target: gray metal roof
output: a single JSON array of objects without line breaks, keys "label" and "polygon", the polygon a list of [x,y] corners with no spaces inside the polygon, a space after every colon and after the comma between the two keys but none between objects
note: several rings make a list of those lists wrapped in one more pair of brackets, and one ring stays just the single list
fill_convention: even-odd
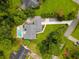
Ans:
[{"label": "gray metal roof", "polygon": [[36,34],[25,34],[24,39],[36,39]]},{"label": "gray metal roof", "polygon": [[24,35],[24,39],[35,39],[36,37],[36,26],[31,24],[27,24],[29,25],[26,25],[26,34]]},{"label": "gray metal roof", "polygon": [[22,58],[24,54],[24,50],[25,50],[23,46],[21,46],[17,53],[16,58],[17,59],[22,59]]},{"label": "gray metal roof", "polygon": [[27,24],[25,23],[23,26],[23,28],[26,33],[23,35],[24,39],[36,39],[36,36],[37,32],[43,31],[42,30],[42,24],[41,26],[42,18],[39,16],[37,16],[33,18],[34,22],[35,23]]},{"label": "gray metal roof", "polygon": [[36,25],[40,25],[42,21],[42,18],[38,16],[37,15],[34,19],[34,24]]},{"label": "gray metal roof", "polygon": [[41,26],[42,18],[40,16],[36,16],[34,19],[34,23],[36,26],[36,31],[38,32],[42,31],[42,24]]}]

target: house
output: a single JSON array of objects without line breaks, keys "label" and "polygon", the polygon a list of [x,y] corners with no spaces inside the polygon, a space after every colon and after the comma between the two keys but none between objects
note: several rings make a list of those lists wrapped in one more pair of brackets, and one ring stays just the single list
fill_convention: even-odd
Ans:
[{"label": "house", "polygon": [[40,3],[40,0],[22,0],[22,4],[21,8],[24,9],[29,7],[32,8],[38,7]]},{"label": "house", "polygon": [[[31,39],[32,40],[32,39],[36,39],[36,35],[37,35],[37,33],[42,31],[42,25],[41,22],[42,22],[42,18],[40,16],[36,16],[34,18],[31,18],[31,20],[27,20],[24,24],[17,27],[17,36],[18,38]],[[18,32],[20,32],[20,35],[18,34]],[[19,27],[19,29],[18,28]],[[20,30],[18,31],[18,30]],[[19,36],[21,36],[19,37]]]},{"label": "house", "polygon": [[36,39],[36,26],[32,24],[27,24],[29,25],[25,25],[27,26],[23,29],[26,29],[26,33],[24,35],[24,39]]},{"label": "house", "polygon": [[30,54],[30,51],[26,46],[22,45],[17,52],[13,52],[10,57],[10,59],[26,59],[26,57],[28,54],[29,52]]}]

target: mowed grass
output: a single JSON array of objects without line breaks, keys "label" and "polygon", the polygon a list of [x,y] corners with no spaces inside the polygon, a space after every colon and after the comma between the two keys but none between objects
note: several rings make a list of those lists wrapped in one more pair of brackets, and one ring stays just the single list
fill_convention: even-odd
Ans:
[{"label": "mowed grass", "polygon": [[[60,25],[47,25],[46,29],[45,29],[44,33],[41,33],[37,35],[37,39],[34,39],[33,42],[32,40],[28,46],[31,50],[39,55],[40,55],[39,47],[38,44],[42,41],[46,39],[49,34],[50,33],[55,31],[59,28],[67,25],[62,25],[64,24]],[[61,29],[62,31],[62,35],[61,36],[63,40],[64,42],[65,40],[63,39],[67,39],[63,36],[65,30],[66,30],[67,27],[64,28],[66,29]]]},{"label": "mowed grass", "polygon": [[45,0],[45,2],[41,3],[40,9],[36,10],[36,15],[40,15],[44,13],[59,12],[64,11],[62,12],[66,15],[73,11],[75,11],[76,12],[78,7],[79,7],[78,5],[71,0]]},{"label": "mowed grass", "polygon": [[79,39],[79,23],[76,28],[72,34],[72,36],[76,38],[77,39]]}]

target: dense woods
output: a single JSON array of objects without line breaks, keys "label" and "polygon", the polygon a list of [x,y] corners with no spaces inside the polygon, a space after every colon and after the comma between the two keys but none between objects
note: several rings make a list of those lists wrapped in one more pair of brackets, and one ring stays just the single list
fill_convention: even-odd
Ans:
[{"label": "dense woods", "polygon": [[[34,15],[34,11],[30,8],[26,10],[23,10],[19,8],[15,8],[18,6],[14,6],[14,8],[11,8],[13,5],[11,7],[10,2],[9,0],[0,0],[0,49],[1,53],[0,51],[1,57],[3,54],[3,56],[7,54],[8,53],[8,49],[9,51],[13,46],[14,45],[16,44],[16,40],[15,39],[17,38],[13,38],[12,34],[11,36],[11,31],[14,26],[17,26],[21,24],[29,17],[33,17]],[[6,58],[6,57],[5,56],[5,58]]]}]

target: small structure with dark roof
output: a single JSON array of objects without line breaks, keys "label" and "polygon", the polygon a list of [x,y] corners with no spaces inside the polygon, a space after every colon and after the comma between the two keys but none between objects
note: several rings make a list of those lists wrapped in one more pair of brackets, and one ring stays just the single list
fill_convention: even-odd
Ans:
[{"label": "small structure with dark roof", "polygon": [[28,54],[29,52],[30,54],[30,50],[26,47],[22,45],[18,51],[17,52],[13,52],[10,57],[10,59],[26,59],[26,57]]},{"label": "small structure with dark roof", "polygon": [[22,4],[21,8],[24,9],[29,7],[33,8],[38,7],[40,3],[39,2],[41,1],[37,0],[22,0]]}]

